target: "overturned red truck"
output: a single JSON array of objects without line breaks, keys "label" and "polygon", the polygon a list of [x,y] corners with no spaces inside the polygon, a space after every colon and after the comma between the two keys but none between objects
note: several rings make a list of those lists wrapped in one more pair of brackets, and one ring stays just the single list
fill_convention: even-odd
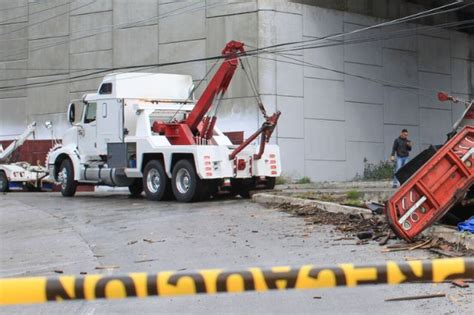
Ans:
[{"label": "overturned red truck", "polygon": [[[474,101],[464,101],[441,92],[437,95],[440,101],[451,101],[455,103],[465,103],[465,110],[459,120],[455,122],[446,142],[439,146],[432,146],[421,153],[395,174],[402,184],[400,188],[388,201],[386,207],[386,214],[392,230],[400,237],[410,242],[425,229],[440,219],[457,204],[471,197],[474,180]],[[464,211],[472,212],[472,207],[465,207]]]}]

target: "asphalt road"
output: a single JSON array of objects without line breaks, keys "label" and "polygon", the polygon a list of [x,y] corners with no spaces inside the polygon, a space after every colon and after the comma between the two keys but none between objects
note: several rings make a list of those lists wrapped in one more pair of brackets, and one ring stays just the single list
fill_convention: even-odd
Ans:
[{"label": "asphalt road", "polygon": [[[135,271],[154,272],[165,270],[192,270],[206,268],[233,268],[261,266],[315,264],[324,265],[346,262],[363,264],[410,258],[431,258],[430,253],[422,251],[382,253],[378,244],[358,246],[351,240],[336,240],[342,236],[329,226],[307,225],[303,218],[291,216],[277,210],[265,208],[246,200],[233,199],[182,205],[175,202],[150,202],[144,199],[130,199],[126,194],[108,193],[81,193],[73,198],[63,198],[57,193],[9,193],[0,197],[0,277],[16,277],[42,275],[55,276],[54,270],[61,270],[66,274],[80,275],[79,272],[117,274]],[[397,287],[382,286],[260,293],[249,293],[230,295],[135,299],[108,301],[53,303],[30,306],[13,306],[0,309],[2,313],[46,314],[103,314],[126,313],[133,314],[186,313],[221,314],[227,313],[258,314],[278,313],[285,314],[306,313],[321,314],[469,314],[474,308],[473,289],[452,288],[449,284],[411,284]],[[415,301],[385,302],[385,298],[446,292],[448,297]],[[94,270],[98,266],[118,266],[112,270]],[[157,241],[150,244],[143,239]]]}]

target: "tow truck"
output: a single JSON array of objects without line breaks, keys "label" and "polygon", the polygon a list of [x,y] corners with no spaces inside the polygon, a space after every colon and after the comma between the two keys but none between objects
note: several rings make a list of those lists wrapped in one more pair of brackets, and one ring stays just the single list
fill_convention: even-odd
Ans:
[{"label": "tow truck", "polygon": [[0,192],[6,192],[12,190],[34,190],[39,191],[43,189],[43,188],[50,189],[53,182],[49,181],[47,169],[45,167],[38,165],[32,165],[27,162],[22,162],[6,163],[15,151],[24,144],[25,140],[35,131],[37,126],[36,122],[32,122],[19,137],[18,136],[5,150],[0,144],[0,162],[5,162],[0,164]]},{"label": "tow truck", "polygon": [[[281,112],[268,115],[258,96],[256,102],[264,118],[262,126],[240,145],[233,145],[230,140],[216,125],[218,107],[239,64],[247,71],[241,59],[245,54],[244,43],[231,40],[222,51],[222,62],[199,99],[195,101],[193,81],[190,75],[154,73],[117,73],[106,75],[96,93],[86,94],[81,101],[83,108],[80,122],[76,123],[76,107],[74,102],[69,105],[67,113],[71,126],[62,137],[62,145],[57,147],[49,154],[47,163],[50,174],[60,183],[62,196],[69,197],[74,195],[78,185],[100,185],[128,187],[131,195],[140,195],[144,189],[146,199],[157,201],[175,198],[181,202],[190,202],[205,199],[222,191],[249,197],[249,191],[258,186],[273,189],[275,178],[281,174],[281,167],[279,147],[269,142]],[[254,82],[247,76],[255,93]],[[259,138],[260,144],[254,143]]]}]

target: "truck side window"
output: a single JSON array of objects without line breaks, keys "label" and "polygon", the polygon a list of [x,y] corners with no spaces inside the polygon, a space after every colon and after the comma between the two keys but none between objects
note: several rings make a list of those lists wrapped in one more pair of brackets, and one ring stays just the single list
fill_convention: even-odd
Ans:
[{"label": "truck side window", "polygon": [[99,94],[111,94],[112,92],[112,83],[105,83],[103,84],[102,84],[99,90]]},{"label": "truck side window", "polygon": [[97,103],[88,103],[87,106],[85,115],[84,119],[84,123],[90,123],[95,121],[96,119]]}]

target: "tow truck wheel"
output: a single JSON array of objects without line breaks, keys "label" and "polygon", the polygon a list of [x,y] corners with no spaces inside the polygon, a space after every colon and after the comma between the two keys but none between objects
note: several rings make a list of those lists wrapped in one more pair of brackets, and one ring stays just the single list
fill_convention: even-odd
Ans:
[{"label": "tow truck wheel", "polygon": [[6,175],[2,170],[0,173],[0,192],[7,192],[9,187],[8,179]]},{"label": "tow truck wheel", "polygon": [[235,195],[239,194],[242,198],[246,199],[250,198],[250,191],[254,189],[255,189],[256,184],[256,180],[253,178],[247,178],[243,179],[231,179],[231,192]]},{"label": "tow truck wheel", "polygon": [[196,173],[195,168],[192,162],[188,160],[184,159],[177,162],[173,169],[172,180],[172,185],[173,193],[177,201],[182,202],[190,202],[197,201],[202,198],[201,194],[203,190],[202,182]]},{"label": "tow truck wheel", "polygon": [[143,182],[143,186],[145,193],[146,199],[153,201],[158,201],[163,200],[166,192],[166,188],[168,180],[163,166],[161,162],[157,160],[150,160],[146,165],[144,171]]},{"label": "tow truck wheel", "polygon": [[274,189],[276,182],[276,177],[266,177],[265,189],[269,189],[270,190]]},{"label": "tow truck wheel", "polygon": [[140,196],[143,191],[143,180],[139,178],[136,178],[130,186],[128,186],[130,193],[132,197],[136,197]]},{"label": "tow truck wheel", "polygon": [[61,192],[64,197],[71,197],[75,195],[77,187],[77,183],[74,179],[74,171],[72,163],[70,160],[66,159],[61,164],[57,177],[57,179],[61,186]]}]

